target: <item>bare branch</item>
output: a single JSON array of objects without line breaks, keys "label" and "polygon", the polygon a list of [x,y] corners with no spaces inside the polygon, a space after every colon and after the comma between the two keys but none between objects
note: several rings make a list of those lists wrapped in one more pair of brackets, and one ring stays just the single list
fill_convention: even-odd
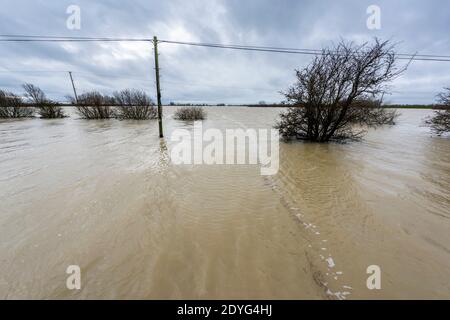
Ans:
[{"label": "bare branch", "polygon": [[386,84],[393,80],[406,70],[407,65],[399,69],[396,64],[397,58],[393,46],[387,41],[382,42],[376,38],[372,44],[366,43],[358,46],[342,41],[333,47],[322,50],[322,54],[314,58],[311,64],[302,70],[296,70],[297,82],[283,93],[292,107],[281,118],[276,127],[285,138],[294,138],[322,142],[333,140],[356,139],[361,137],[363,132],[359,130],[352,130],[355,124],[370,126],[395,123],[396,113],[389,112],[372,101],[387,90]]}]

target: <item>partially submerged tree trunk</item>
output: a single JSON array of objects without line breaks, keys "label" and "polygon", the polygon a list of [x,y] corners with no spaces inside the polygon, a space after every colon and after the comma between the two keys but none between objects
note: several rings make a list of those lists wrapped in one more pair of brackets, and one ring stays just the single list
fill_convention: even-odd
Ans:
[{"label": "partially submerged tree trunk", "polygon": [[331,140],[359,139],[364,133],[364,129],[355,129],[355,124],[370,126],[375,126],[395,121],[395,114],[388,115],[386,110],[381,109],[379,105],[375,107],[367,106],[361,106],[361,101],[370,101],[377,100],[377,96],[386,91],[386,84],[404,71],[406,67],[396,68],[396,56],[392,46],[388,41],[382,42],[376,39],[374,43],[357,46],[343,42],[332,48],[324,49],[320,55],[316,57],[311,64],[302,70],[296,70],[297,82],[284,93],[291,106],[286,113],[282,113],[280,121],[276,125],[283,137],[287,139],[294,138],[320,142],[327,142]]}]

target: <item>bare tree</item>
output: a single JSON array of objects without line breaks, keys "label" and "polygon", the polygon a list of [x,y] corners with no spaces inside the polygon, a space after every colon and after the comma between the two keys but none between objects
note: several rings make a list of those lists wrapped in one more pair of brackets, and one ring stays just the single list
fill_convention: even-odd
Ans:
[{"label": "bare tree", "polygon": [[386,84],[406,70],[407,65],[401,68],[396,67],[397,58],[393,46],[387,41],[381,42],[376,38],[372,44],[366,43],[359,46],[342,41],[334,47],[323,49],[320,55],[316,56],[311,64],[302,70],[296,70],[297,82],[284,93],[291,107],[286,112],[281,114],[281,118],[275,127],[280,130],[280,134],[287,139],[294,138],[320,142],[326,142],[334,140],[359,139],[366,131],[356,124],[367,126],[375,126],[391,122],[381,120],[389,120],[390,117],[385,117],[387,112],[379,107],[375,109],[367,106],[361,108],[361,102],[375,99],[387,89]]},{"label": "bare tree", "polygon": [[14,118],[33,117],[34,111],[32,107],[28,107],[23,105],[22,97],[10,92],[0,90],[0,118]]},{"label": "bare tree", "polygon": [[115,103],[112,97],[102,94],[96,91],[91,91],[78,96],[78,103],[77,105],[74,98],[72,102],[76,107],[77,111],[80,116],[85,119],[107,119],[115,117],[115,113],[111,105]]},{"label": "bare tree", "polygon": [[25,91],[25,97],[27,97],[29,101],[33,104],[41,118],[51,119],[56,118],[61,118],[66,117],[61,107],[57,106],[55,102],[48,99],[43,91],[38,87],[32,84],[24,84],[23,87]]},{"label": "bare tree", "polygon": [[441,135],[447,132],[450,132],[450,88],[445,88],[445,91],[438,95],[438,103],[441,110],[435,111],[433,116],[425,121],[426,125],[430,127],[432,131],[438,135]]},{"label": "bare tree", "polygon": [[113,94],[114,98],[114,103],[117,107],[117,116],[121,119],[133,119],[140,120],[153,119],[157,118],[157,110],[154,103],[147,94],[143,91],[136,90],[130,89],[126,89],[119,92],[116,92]]}]

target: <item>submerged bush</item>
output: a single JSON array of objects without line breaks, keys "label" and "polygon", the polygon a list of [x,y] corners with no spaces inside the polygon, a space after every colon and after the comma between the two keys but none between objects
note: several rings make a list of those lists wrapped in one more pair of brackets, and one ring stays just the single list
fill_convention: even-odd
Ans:
[{"label": "submerged bush", "polygon": [[202,120],[206,119],[206,113],[203,109],[202,107],[182,107],[175,112],[174,117],[175,119],[180,120]]},{"label": "submerged bush", "polygon": [[362,106],[358,107],[358,102],[366,100],[370,97],[375,97],[384,91],[387,83],[394,79],[407,68],[396,68],[397,57],[389,41],[381,42],[376,39],[374,43],[357,46],[343,42],[334,47],[322,50],[321,55],[315,57],[311,64],[302,70],[296,70],[296,83],[284,93],[291,106],[287,112],[281,114],[281,119],[276,125],[284,139],[294,138],[318,142],[326,142],[333,140],[359,139],[366,131],[360,128],[356,124],[375,126],[395,121],[395,114],[384,109]]},{"label": "submerged bush", "polygon": [[32,117],[34,113],[33,107],[25,107],[21,97],[13,93],[1,90],[0,91],[0,118],[15,118]]},{"label": "submerged bush", "polygon": [[[345,119],[342,123],[332,135],[328,137],[323,135],[322,125],[317,122],[315,126],[309,118],[308,113],[312,111],[304,106],[289,107],[287,111],[280,114],[280,119],[274,127],[280,131],[281,136],[287,140],[294,138],[301,140],[307,140],[319,142],[327,142],[331,140],[337,141],[354,140],[360,139],[366,132],[365,127],[378,127],[384,125],[395,125],[397,119],[400,114],[394,109],[390,109],[379,106],[366,105],[366,101],[362,102],[357,101],[346,109]],[[356,124],[360,129],[354,128]],[[329,124],[323,124],[326,126]]]},{"label": "submerged bush", "polygon": [[148,95],[143,91],[128,89],[119,92],[115,92],[113,95],[114,103],[116,107],[117,113],[117,117],[121,119],[133,119],[140,120],[153,119],[157,118],[157,110],[154,103]]},{"label": "submerged bush", "polygon": [[55,102],[48,100],[44,102],[43,102],[38,105],[35,106],[37,111],[37,112],[41,118],[46,119],[64,118],[66,116],[61,107],[56,104]]},{"label": "submerged bush", "polygon": [[32,84],[24,84],[23,87],[25,91],[25,95],[28,99],[34,106],[37,112],[41,118],[49,119],[58,118],[64,118],[65,116],[64,111],[63,113],[62,107],[58,106],[55,102],[47,98],[44,92],[38,87]]},{"label": "submerged bush", "polygon": [[425,120],[425,124],[430,127],[433,132],[438,135],[441,135],[447,132],[450,132],[450,88],[445,88],[446,91],[438,95],[438,102],[443,110],[436,110],[433,116]]},{"label": "submerged bush", "polygon": [[78,104],[73,99],[72,103],[76,105],[77,112],[82,118],[87,119],[107,119],[115,117],[115,113],[113,108],[111,106],[114,102],[112,97],[102,94],[96,91],[91,91],[78,96]]}]

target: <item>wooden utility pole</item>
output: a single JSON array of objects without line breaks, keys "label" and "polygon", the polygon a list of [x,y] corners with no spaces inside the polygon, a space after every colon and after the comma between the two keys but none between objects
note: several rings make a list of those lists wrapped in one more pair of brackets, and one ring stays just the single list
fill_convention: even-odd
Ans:
[{"label": "wooden utility pole", "polygon": [[74,93],[76,103],[78,104],[78,98],[76,90],[73,79],[72,74],[72,72],[70,71],[68,71],[72,85]]},{"label": "wooden utility pole", "polygon": [[158,46],[158,41],[156,36],[153,37],[154,52],[155,62],[156,82],[157,96],[158,114],[159,134],[159,138],[163,138],[163,134],[162,115],[162,105],[161,101],[160,82],[159,68],[158,57],[158,49],[157,44]]}]

